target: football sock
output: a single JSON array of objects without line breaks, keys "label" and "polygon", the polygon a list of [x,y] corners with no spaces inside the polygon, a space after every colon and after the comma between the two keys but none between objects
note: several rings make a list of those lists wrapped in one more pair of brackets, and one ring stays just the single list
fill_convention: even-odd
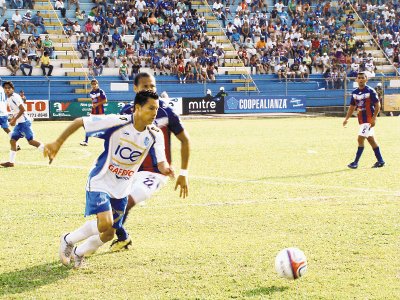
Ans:
[{"label": "football sock", "polygon": [[41,142],[37,149],[42,153],[44,152],[44,144],[42,143]]},{"label": "football sock", "polygon": [[378,162],[383,162],[383,160],[382,155],[381,155],[379,146],[373,149],[373,150],[377,159]]},{"label": "football sock", "polygon": [[74,244],[94,235],[98,235],[99,233],[97,226],[97,220],[90,220],[92,221],[88,221],[82,226],[76,230],[68,234],[65,238],[66,242],[70,244]]},{"label": "football sock", "polygon": [[116,234],[119,241],[123,241],[127,240],[129,235],[125,229],[126,228],[122,227],[116,230]]},{"label": "football sock", "polygon": [[16,153],[18,152],[11,150],[10,151],[10,163],[15,163]]},{"label": "football sock", "polygon": [[[116,234],[118,238],[118,240],[123,241],[127,239],[129,235],[125,229],[126,228],[122,227],[116,230]],[[123,217],[122,224],[124,224],[126,220],[129,213],[129,212],[130,211],[126,210]]]},{"label": "football sock", "polygon": [[11,130],[8,134],[10,139],[12,138],[12,132]]},{"label": "football sock", "polygon": [[76,247],[75,252],[78,256],[84,256],[89,255],[93,253],[99,248],[106,243],[101,242],[100,235],[98,234],[90,237],[82,244]]},{"label": "football sock", "polygon": [[85,135],[85,142],[88,143],[88,137],[89,139],[88,135]]},{"label": "football sock", "polygon": [[125,210],[125,211],[123,218],[122,223],[123,225],[126,221],[127,217],[129,213],[129,210]]},{"label": "football sock", "polygon": [[359,160],[364,150],[364,147],[358,147],[358,149],[356,153],[355,161],[353,162],[358,163]]}]

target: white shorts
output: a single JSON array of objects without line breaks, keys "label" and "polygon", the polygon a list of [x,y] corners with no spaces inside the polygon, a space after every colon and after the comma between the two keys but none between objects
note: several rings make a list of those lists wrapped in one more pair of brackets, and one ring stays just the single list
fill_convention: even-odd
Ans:
[{"label": "white shorts", "polygon": [[358,135],[367,138],[373,136],[374,136],[374,128],[370,126],[372,125],[369,123],[364,123],[360,125]]},{"label": "white shorts", "polygon": [[134,181],[132,185],[131,192],[130,194],[134,200],[135,204],[137,204],[147,200],[157,191],[161,189],[168,181],[168,177],[161,174],[145,171],[139,171],[134,176]]}]

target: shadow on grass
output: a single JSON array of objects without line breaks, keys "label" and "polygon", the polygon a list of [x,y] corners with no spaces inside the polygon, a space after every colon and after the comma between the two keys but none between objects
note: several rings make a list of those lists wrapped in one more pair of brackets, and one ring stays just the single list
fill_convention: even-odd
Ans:
[{"label": "shadow on grass", "polygon": [[282,292],[288,289],[288,287],[286,286],[273,286],[275,285],[268,287],[259,287],[255,289],[250,290],[243,292],[244,296],[249,296],[247,297],[254,296],[260,296],[271,295],[278,292]]},{"label": "shadow on grass", "polygon": [[15,294],[33,290],[40,287],[56,282],[67,277],[68,277],[70,269],[63,266],[58,262],[48,263],[39,265],[16,271],[5,273],[0,274],[0,296],[11,294]]}]

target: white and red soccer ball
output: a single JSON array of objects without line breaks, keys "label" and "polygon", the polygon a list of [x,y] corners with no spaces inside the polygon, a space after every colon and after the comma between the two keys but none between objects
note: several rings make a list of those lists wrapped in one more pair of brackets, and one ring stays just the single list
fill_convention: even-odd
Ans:
[{"label": "white and red soccer ball", "polygon": [[279,276],[290,280],[294,280],[299,278],[303,276],[307,269],[307,259],[304,253],[300,249],[292,247],[293,248],[286,248],[280,251],[277,255],[275,261],[275,269]]}]

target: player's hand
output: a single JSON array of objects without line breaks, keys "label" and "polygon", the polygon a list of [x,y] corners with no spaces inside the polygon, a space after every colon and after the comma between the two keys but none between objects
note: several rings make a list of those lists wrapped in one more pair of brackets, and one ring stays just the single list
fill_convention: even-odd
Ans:
[{"label": "player's hand", "polygon": [[177,190],[178,186],[180,186],[180,197],[186,198],[187,196],[188,198],[188,180],[186,176],[184,176],[180,175],[176,180],[175,191]]},{"label": "player's hand", "polygon": [[15,126],[16,124],[16,119],[14,118],[12,118],[9,123],[10,123],[11,126]]},{"label": "player's hand", "polygon": [[48,157],[49,159],[49,163],[50,165],[57,154],[61,146],[61,144],[57,142],[52,142],[54,143],[46,144],[44,147],[44,157]]},{"label": "player's hand", "polygon": [[160,162],[162,163],[158,163],[157,166],[160,171],[163,175],[168,176],[172,178],[176,178],[175,177],[174,169],[166,162]]},{"label": "player's hand", "polygon": [[343,122],[343,126],[345,127],[347,125],[348,121],[348,120],[345,119]]},{"label": "player's hand", "polygon": [[370,126],[371,128],[375,126],[376,120],[377,119],[373,117],[371,120],[370,124],[372,125]]}]

